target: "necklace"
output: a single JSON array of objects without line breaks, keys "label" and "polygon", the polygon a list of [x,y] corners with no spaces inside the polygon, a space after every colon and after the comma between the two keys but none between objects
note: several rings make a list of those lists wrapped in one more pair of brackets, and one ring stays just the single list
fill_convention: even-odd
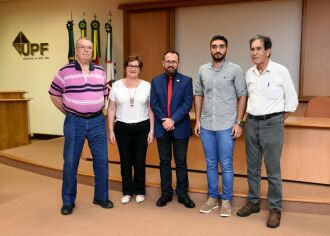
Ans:
[{"label": "necklace", "polygon": [[[129,98],[130,107],[132,108],[134,107],[135,97],[138,85],[136,87],[130,88],[128,86],[127,81],[125,81],[126,83],[126,87],[128,92]],[[134,92],[133,90],[134,88]]]},{"label": "necklace", "polygon": [[133,88],[129,89],[131,88],[128,88],[127,87],[129,96],[130,100],[129,98],[130,103],[130,107],[133,108],[134,106],[135,97],[137,88],[134,88],[134,89],[133,93],[131,93],[132,91],[130,90],[133,90]]}]

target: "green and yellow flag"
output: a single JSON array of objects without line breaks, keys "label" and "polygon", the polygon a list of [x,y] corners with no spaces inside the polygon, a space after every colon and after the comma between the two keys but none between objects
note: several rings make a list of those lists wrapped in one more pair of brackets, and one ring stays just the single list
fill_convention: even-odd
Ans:
[{"label": "green and yellow flag", "polygon": [[68,32],[69,39],[69,43],[68,58],[69,62],[71,62],[75,60],[75,49],[74,42],[73,25],[73,21],[72,19],[68,21],[66,25]]},{"label": "green and yellow flag", "polygon": [[110,19],[105,25],[105,27],[107,35],[106,54],[105,63],[106,61],[106,70],[107,80],[110,86],[112,85],[112,84],[115,80],[115,66],[113,49],[112,32],[112,28]]},{"label": "green and yellow flag", "polygon": [[100,29],[100,24],[96,19],[96,14],[95,17],[95,21],[94,19],[91,23],[91,30],[93,46],[93,52],[92,59],[94,63],[99,64],[99,60],[98,62],[99,57],[101,57],[100,44],[100,34],[99,27]]}]

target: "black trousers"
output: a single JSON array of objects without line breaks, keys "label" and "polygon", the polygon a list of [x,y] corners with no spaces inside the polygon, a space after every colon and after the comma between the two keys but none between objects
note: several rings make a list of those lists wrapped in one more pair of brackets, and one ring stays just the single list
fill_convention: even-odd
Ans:
[{"label": "black trousers", "polygon": [[163,137],[157,139],[158,150],[160,159],[160,172],[161,182],[162,194],[166,196],[173,196],[172,179],[172,170],[171,168],[172,150],[173,147],[174,158],[176,166],[176,175],[177,179],[176,192],[177,196],[184,197],[187,193],[189,185],[187,169],[187,164],[186,160],[189,138],[183,139],[177,139],[173,136],[173,132],[166,132]]},{"label": "black trousers", "polygon": [[149,119],[138,123],[130,124],[117,121],[115,124],[114,130],[116,138],[120,156],[121,165],[122,187],[122,191],[124,195],[145,195],[145,167],[147,147],[147,138],[150,128],[150,124]]}]

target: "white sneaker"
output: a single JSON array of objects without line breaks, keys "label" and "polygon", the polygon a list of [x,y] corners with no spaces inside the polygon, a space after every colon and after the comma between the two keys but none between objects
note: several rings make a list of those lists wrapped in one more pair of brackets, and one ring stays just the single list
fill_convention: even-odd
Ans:
[{"label": "white sneaker", "polygon": [[145,200],[145,196],[143,195],[136,195],[136,203],[140,203],[144,201]]},{"label": "white sneaker", "polygon": [[130,203],[129,202],[131,198],[131,196],[129,195],[124,195],[121,199],[121,203],[124,204]]}]

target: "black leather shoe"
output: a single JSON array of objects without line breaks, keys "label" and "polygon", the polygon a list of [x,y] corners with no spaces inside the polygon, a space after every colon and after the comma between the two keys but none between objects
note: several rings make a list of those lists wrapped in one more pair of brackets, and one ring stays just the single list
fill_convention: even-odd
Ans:
[{"label": "black leather shoe", "polygon": [[98,205],[102,207],[103,208],[113,208],[113,204],[110,200],[102,201],[95,199],[94,198],[93,203],[96,205]]},{"label": "black leather shoe", "polygon": [[162,195],[158,200],[156,203],[156,204],[158,207],[162,207],[166,205],[168,202],[172,201],[172,196],[168,196]]},{"label": "black leather shoe", "polygon": [[192,201],[188,195],[187,196],[179,197],[178,198],[178,202],[182,204],[187,208],[194,208],[195,206],[194,202]]},{"label": "black leather shoe", "polygon": [[73,205],[63,205],[61,209],[61,214],[64,215],[68,215],[73,213],[73,209],[75,206],[75,204],[71,204]]}]

